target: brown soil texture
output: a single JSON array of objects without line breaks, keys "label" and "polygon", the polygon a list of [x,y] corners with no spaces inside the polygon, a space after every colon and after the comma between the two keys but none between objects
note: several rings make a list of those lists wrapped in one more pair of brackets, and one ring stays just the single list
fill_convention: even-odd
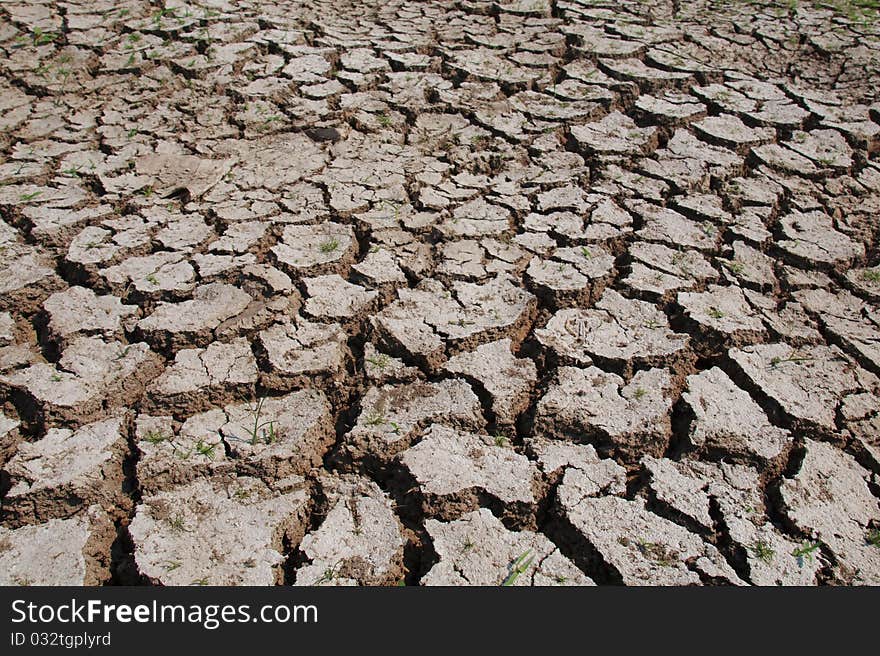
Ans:
[{"label": "brown soil texture", "polygon": [[878,585],[880,581],[880,24],[876,15],[818,3],[547,0],[95,2],[16,1],[0,7],[0,584],[323,585]]}]

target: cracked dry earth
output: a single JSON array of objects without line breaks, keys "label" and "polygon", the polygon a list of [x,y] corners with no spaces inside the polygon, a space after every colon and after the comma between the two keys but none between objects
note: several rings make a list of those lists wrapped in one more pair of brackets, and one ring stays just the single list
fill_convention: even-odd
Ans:
[{"label": "cracked dry earth", "polygon": [[880,159],[880,52],[876,22],[813,5],[468,0],[424,2],[98,2],[4,2],[0,7],[0,149],[0,468],[0,583],[9,584],[499,585],[688,584],[880,584]]}]

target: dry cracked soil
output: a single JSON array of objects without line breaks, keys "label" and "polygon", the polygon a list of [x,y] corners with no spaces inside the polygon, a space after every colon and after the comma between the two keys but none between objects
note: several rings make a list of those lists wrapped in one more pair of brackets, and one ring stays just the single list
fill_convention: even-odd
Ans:
[{"label": "dry cracked soil", "polygon": [[880,24],[865,3],[657,2],[558,0],[76,2],[19,1],[0,4],[0,401],[0,584],[500,585],[783,585],[880,584],[880,88]]}]

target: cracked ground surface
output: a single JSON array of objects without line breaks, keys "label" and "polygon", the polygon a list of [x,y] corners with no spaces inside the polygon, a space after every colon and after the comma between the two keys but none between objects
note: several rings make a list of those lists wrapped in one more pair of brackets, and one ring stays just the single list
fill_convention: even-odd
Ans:
[{"label": "cracked ground surface", "polygon": [[582,0],[443,0],[428,2],[99,2],[0,3],[0,253],[0,582],[7,584],[498,585],[687,584],[880,584],[880,88],[880,34],[875,16],[819,4],[593,2]]}]

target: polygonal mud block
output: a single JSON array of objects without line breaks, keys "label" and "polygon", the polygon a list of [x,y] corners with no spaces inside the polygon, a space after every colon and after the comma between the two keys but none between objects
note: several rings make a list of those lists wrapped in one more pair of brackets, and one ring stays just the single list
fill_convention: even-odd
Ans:
[{"label": "polygonal mud block", "polygon": [[142,395],[145,385],[162,371],[161,359],[144,343],[126,344],[119,342],[106,342],[96,337],[77,337],[65,348],[57,365],[38,361],[25,368],[0,376],[0,388],[9,389],[23,419],[33,422],[62,422],[67,425],[80,426],[101,417],[105,411],[132,403]]},{"label": "polygonal mud block", "polygon": [[390,585],[400,580],[403,573],[403,549],[405,542],[400,524],[393,511],[391,501],[374,482],[356,476],[334,477],[325,476],[320,479],[321,493],[325,510],[319,527],[305,535],[299,545],[299,550],[307,563],[296,571],[296,585]]},{"label": "polygonal mud block", "polygon": [[818,545],[825,545],[837,561],[835,569],[836,578],[847,584],[876,585],[880,582],[880,549],[875,545],[880,515],[880,504],[867,485],[872,476],[856,462],[854,458],[831,444],[805,439],[806,454],[799,470],[793,477],[783,479],[780,489],[784,513],[798,530],[809,537],[808,548],[801,558],[818,559],[822,553]]},{"label": "polygonal mud block", "polygon": [[607,289],[595,307],[589,310],[567,309],[556,312],[544,328],[535,330],[536,338],[564,363],[591,365],[594,359],[609,365],[624,374],[630,374],[636,367],[674,365],[687,358],[688,335],[674,332],[670,327],[666,315],[655,306],[647,302],[627,299],[614,290]]},{"label": "polygonal mud block", "polygon": [[155,583],[166,585],[274,585],[283,579],[280,567],[284,560],[282,549],[285,541],[297,542],[305,530],[310,503],[308,486],[301,477],[291,477],[270,485],[256,478],[241,476],[230,478],[200,479],[188,485],[144,496],[128,529],[135,547],[135,562],[140,573]]},{"label": "polygonal mud block", "polygon": [[466,429],[479,430],[486,424],[479,399],[467,383],[458,379],[449,379],[434,383],[420,381],[401,385],[387,385],[368,389],[361,399],[360,410],[356,423],[345,437],[345,449],[354,459],[368,455],[383,461],[390,460],[396,453],[409,447],[418,434],[431,423],[437,422]]},{"label": "polygonal mud block", "polygon": [[423,502],[424,510],[431,516],[450,519],[485,505],[495,505],[505,517],[521,526],[533,526],[537,505],[536,468],[526,457],[515,452],[506,438],[483,436],[433,424],[418,443],[398,456],[400,463],[412,478]]},{"label": "polygonal mud block", "polygon": [[43,586],[89,586],[106,584],[110,579],[111,546],[117,535],[115,527],[103,510],[96,504],[69,518],[63,519],[53,519],[41,524],[26,525],[12,530],[0,526],[0,585]]},{"label": "polygonal mud block", "polygon": [[618,375],[607,373],[595,367],[584,369],[562,366],[557,372],[557,378],[538,403],[535,418],[535,428],[546,436],[561,439],[573,439],[594,444],[600,452],[630,459],[646,453],[659,455],[665,452],[671,436],[672,380],[668,371],[661,369],[640,370],[627,385]]},{"label": "polygonal mud block", "polygon": [[11,486],[0,504],[7,525],[18,525],[73,515],[84,505],[97,504],[117,519],[125,515],[131,503],[123,487],[125,479],[123,463],[128,453],[128,444],[122,417],[117,416],[83,426],[77,430],[52,428],[38,441],[19,443],[15,454],[6,464],[4,469],[9,478]]},{"label": "polygonal mud block", "polygon": [[425,525],[440,560],[421,579],[421,585],[482,585],[542,586],[555,585],[594,585],[593,581],[564,556],[543,534],[526,531],[516,532],[508,530],[488,509],[479,509],[447,524],[430,518]]},{"label": "polygonal mud block", "polygon": [[577,539],[585,545],[586,555],[609,570],[611,580],[628,585],[693,585],[716,582],[728,584],[744,584],[714,546],[682,527],[647,510],[643,501],[610,496],[595,498],[586,497],[575,503],[567,495],[559,494],[558,511],[570,524]]},{"label": "polygonal mud block", "polygon": [[189,412],[197,412],[222,403],[238,396],[251,396],[258,377],[257,365],[249,342],[244,338],[237,338],[228,343],[214,342],[203,349],[184,349],[177,352],[174,361],[147,389],[147,404],[158,410],[181,410]]},{"label": "polygonal mud block", "polygon": [[293,474],[305,474],[321,464],[323,456],[336,437],[330,405],[325,395],[318,390],[300,390],[281,397],[262,397],[254,401],[234,403],[191,416],[176,429],[170,417],[140,415],[136,423],[136,434],[139,457],[137,467],[139,482],[147,490],[163,489],[175,484],[188,483],[195,478],[233,471],[249,472],[273,481]]},{"label": "polygonal mud block", "polygon": [[537,370],[533,361],[527,358],[516,358],[511,351],[511,342],[508,338],[479,346],[473,351],[457,355],[449,359],[444,366],[445,370],[475,380],[491,398],[496,423],[503,426],[512,427],[520,413],[526,409],[529,401],[529,395],[537,380]]}]

